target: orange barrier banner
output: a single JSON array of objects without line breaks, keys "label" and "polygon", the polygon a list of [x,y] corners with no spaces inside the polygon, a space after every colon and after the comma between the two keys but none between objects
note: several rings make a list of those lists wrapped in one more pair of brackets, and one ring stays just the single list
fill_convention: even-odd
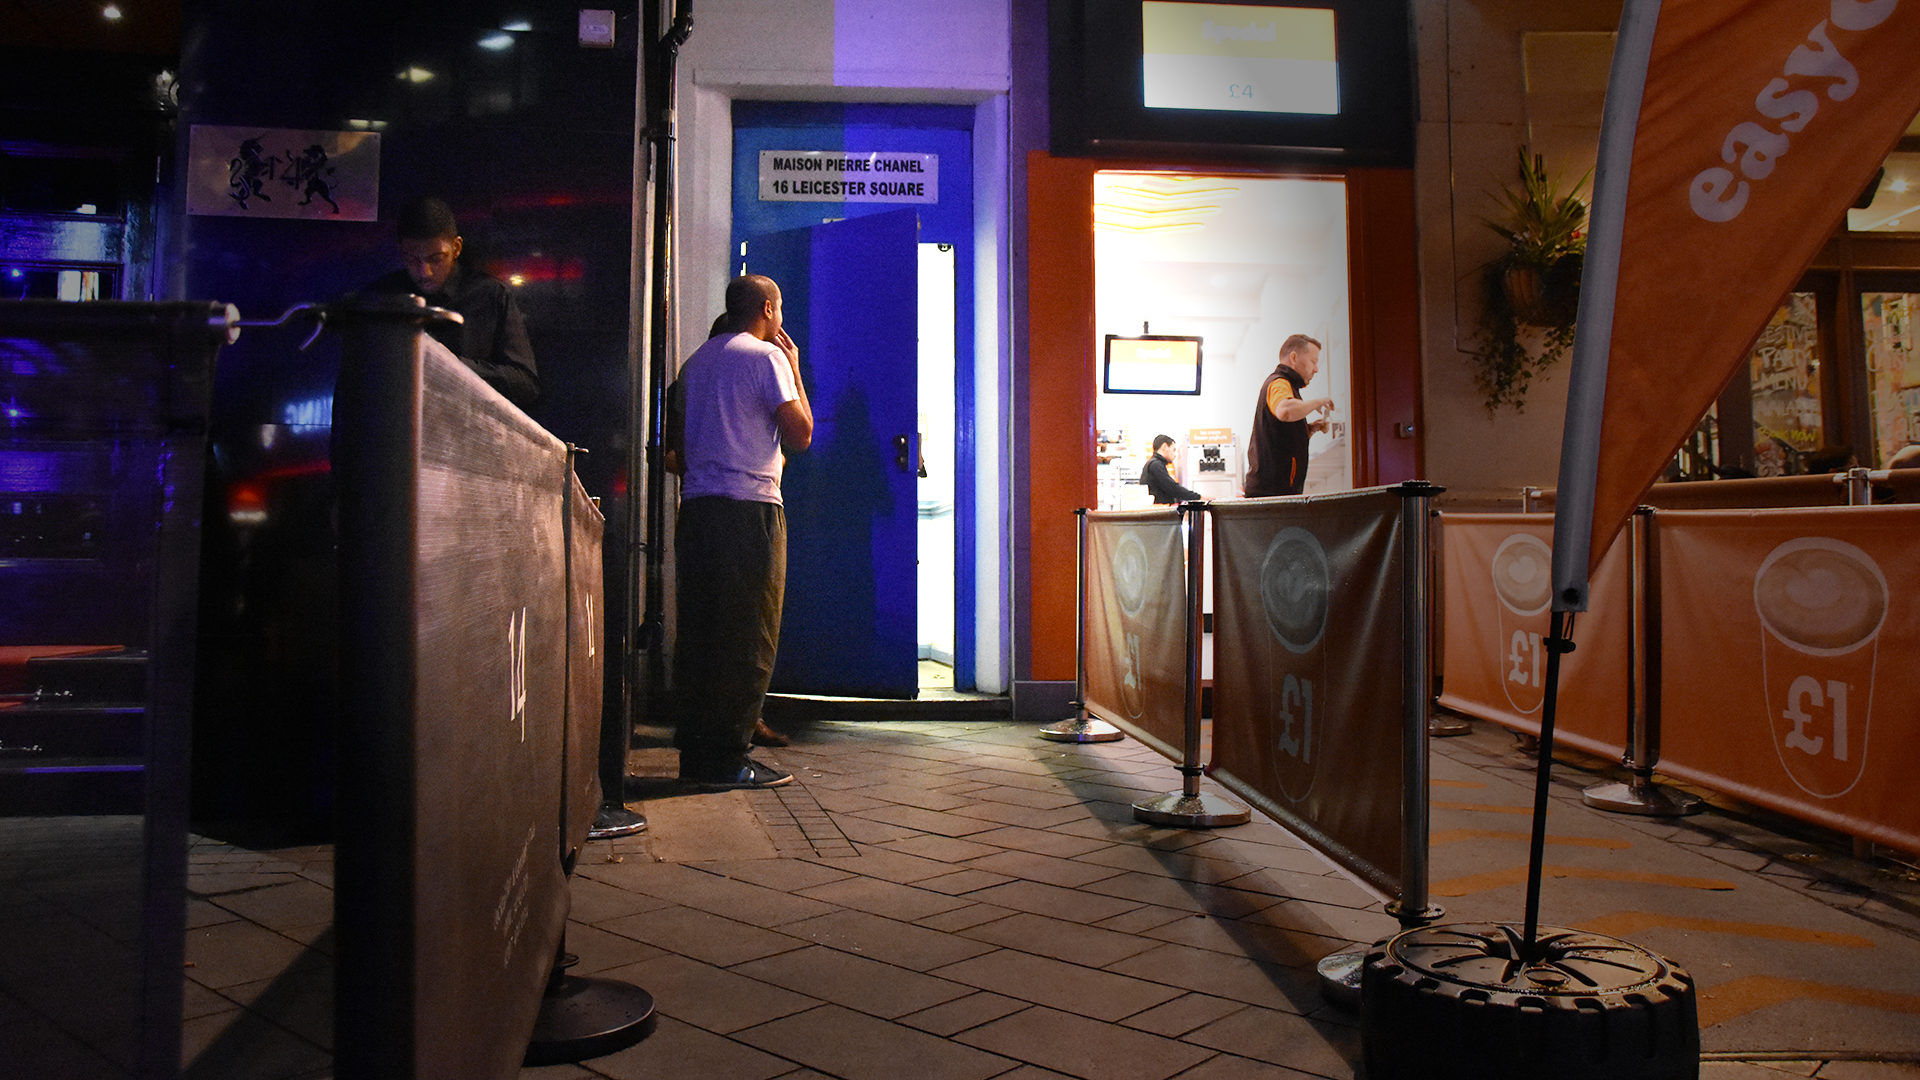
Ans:
[{"label": "orange barrier banner", "polygon": [[1769,808],[1907,851],[1920,851],[1920,803],[1911,793],[1913,764],[1920,759],[1920,689],[1907,668],[1920,645],[1920,567],[1913,558],[1920,508],[1899,506],[1829,510],[1677,511],[1658,514],[1663,729],[1660,770]]},{"label": "orange barrier banner", "polygon": [[1214,605],[1213,777],[1386,894],[1399,892],[1402,861],[1404,573],[1401,545],[1403,497],[1390,489],[1305,499],[1261,499],[1212,504]]},{"label": "orange barrier banner", "polygon": [[1174,760],[1184,760],[1187,605],[1184,544],[1179,510],[1168,509],[1136,512],[1087,512],[1086,531],[1083,658],[1085,666],[1084,707]]},{"label": "orange barrier banner", "polygon": [[[1546,654],[1543,643],[1550,634],[1552,518],[1541,514],[1440,514],[1438,531],[1439,572],[1441,707],[1537,736],[1544,702]],[[1602,560],[1593,578],[1589,609],[1575,619],[1574,650],[1562,658],[1555,730],[1556,741],[1602,756],[1621,757],[1627,744],[1631,686],[1629,664],[1630,574],[1625,533]]]}]

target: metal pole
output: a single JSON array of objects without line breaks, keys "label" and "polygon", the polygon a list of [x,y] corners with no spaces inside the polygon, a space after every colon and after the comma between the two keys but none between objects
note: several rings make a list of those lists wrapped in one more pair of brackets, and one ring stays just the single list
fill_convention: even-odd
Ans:
[{"label": "metal pole", "polygon": [[1427,711],[1432,679],[1429,660],[1430,596],[1429,583],[1430,515],[1433,496],[1442,489],[1418,480],[1398,486],[1402,496],[1403,652],[1402,672],[1403,732],[1403,781],[1401,897],[1386,908],[1407,928],[1429,924],[1444,913],[1429,901],[1429,755]]},{"label": "metal pole", "polygon": [[1086,558],[1089,509],[1079,507],[1075,512],[1077,519],[1076,576],[1076,611],[1075,634],[1076,667],[1075,716],[1040,729],[1040,737],[1054,741],[1077,742],[1098,742],[1117,741],[1124,735],[1115,725],[1088,716],[1085,705],[1086,693],[1086,667],[1084,649],[1084,627],[1086,620]]},{"label": "metal pole", "polygon": [[1871,505],[1871,493],[1870,482],[1873,473],[1864,467],[1854,467],[1835,477],[1837,481],[1845,484],[1847,491],[1847,505],[1851,507]]},{"label": "metal pole", "polygon": [[1187,539],[1186,591],[1187,597],[1185,620],[1186,648],[1185,692],[1184,697],[1185,721],[1181,791],[1133,804],[1136,819],[1149,823],[1179,827],[1219,827],[1243,824],[1250,820],[1250,809],[1225,799],[1200,792],[1199,782],[1204,770],[1200,760],[1202,737],[1200,699],[1202,636],[1204,621],[1205,512],[1207,503],[1190,501],[1180,506]]},{"label": "metal pole", "polygon": [[[1433,497],[1444,489],[1426,482],[1411,481],[1394,488],[1402,497],[1402,618],[1403,622],[1402,725],[1403,744],[1401,896],[1385,905],[1406,931],[1431,924],[1445,913],[1429,902],[1429,840],[1428,697],[1432,686],[1427,638],[1431,632],[1429,578],[1431,534],[1428,527]],[[1364,947],[1327,954],[1316,965],[1322,995],[1335,1006],[1358,1011],[1367,952]]]},{"label": "metal pole", "polygon": [[1659,756],[1660,685],[1657,547],[1655,543],[1655,508],[1644,505],[1637,508],[1627,533],[1629,546],[1628,695],[1629,746],[1621,764],[1631,772],[1629,781],[1601,783],[1583,790],[1583,802],[1597,809],[1650,816],[1679,816],[1699,811],[1702,801],[1692,795],[1668,790],[1653,782],[1652,775]]}]

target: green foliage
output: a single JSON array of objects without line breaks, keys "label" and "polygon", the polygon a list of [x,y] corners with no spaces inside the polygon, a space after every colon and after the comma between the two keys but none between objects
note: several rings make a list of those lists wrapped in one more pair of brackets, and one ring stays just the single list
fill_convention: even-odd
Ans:
[{"label": "green foliage", "polygon": [[1581,195],[1586,176],[1561,193],[1539,154],[1530,156],[1523,145],[1518,154],[1519,184],[1501,191],[1502,217],[1485,222],[1506,241],[1509,249],[1484,269],[1485,294],[1476,342],[1470,353],[1475,367],[1475,381],[1490,412],[1506,406],[1522,412],[1530,378],[1560,360],[1572,346],[1580,275],[1585,248],[1588,205]]}]

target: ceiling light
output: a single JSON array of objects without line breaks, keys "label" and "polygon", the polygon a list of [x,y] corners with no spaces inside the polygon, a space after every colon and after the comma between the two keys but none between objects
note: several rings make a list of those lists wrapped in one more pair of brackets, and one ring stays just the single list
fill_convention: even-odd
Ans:
[{"label": "ceiling light", "polygon": [[505,21],[501,25],[501,29],[510,32],[528,32],[533,29],[532,25],[528,20],[522,19]]},{"label": "ceiling light", "polygon": [[417,84],[427,82],[436,77],[432,71],[416,66],[410,66],[397,74],[396,78],[400,81]]},{"label": "ceiling light", "polygon": [[514,38],[512,34],[504,31],[494,31],[480,38],[478,42],[479,47],[487,51],[500,52],[511,48],[514,44]]},{"label": "ceiling light", "polygon": [[118,5],[109,3],[102,10],[102,16],[109,21],[117,21],[123,18],[123,13]]}]

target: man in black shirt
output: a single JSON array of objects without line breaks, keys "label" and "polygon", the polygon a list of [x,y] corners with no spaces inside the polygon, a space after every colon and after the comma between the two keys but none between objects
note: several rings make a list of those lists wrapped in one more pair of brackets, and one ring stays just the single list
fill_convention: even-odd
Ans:
[{"label": "man in black shirt", "polygon": [[1152,445],[1152,451],[1142,470],[1140,481],[1148,487],[1154,503],[1158,505],[1205,500],[1201,494],[1183,486],[1173,479],[1169,472],[1174,453],[1174,439],[1170,436],[1162,434],[1155,436]]},{"label": "man in black shirt", "polygon": [[461,313],[463,324],[432,323],[427,332],[444,345],[501,394],[525,410],[540,397],[540,385],[523,314],[508,285],[488,275],[462,267],[458,262],[463,244],[450,206],[438,198],[422,197],[403,206],[397,222],[403,267],[370,283],[367,292],[420,294],[429,305]]},{"label": "man in black shirt", "polygon": [[1301,393],[1318,371],[1322,344],[1306,334],[1293,334],[1282,343],[1277,366],[1262,385],[1249,440],[1248,465],[1243,487],[1246,497],[1256,497],[1300,494],[1306,479],[1308,442],[1312,433],[1326,429],[1334,403],[1330,397],[1303,399]]}]

